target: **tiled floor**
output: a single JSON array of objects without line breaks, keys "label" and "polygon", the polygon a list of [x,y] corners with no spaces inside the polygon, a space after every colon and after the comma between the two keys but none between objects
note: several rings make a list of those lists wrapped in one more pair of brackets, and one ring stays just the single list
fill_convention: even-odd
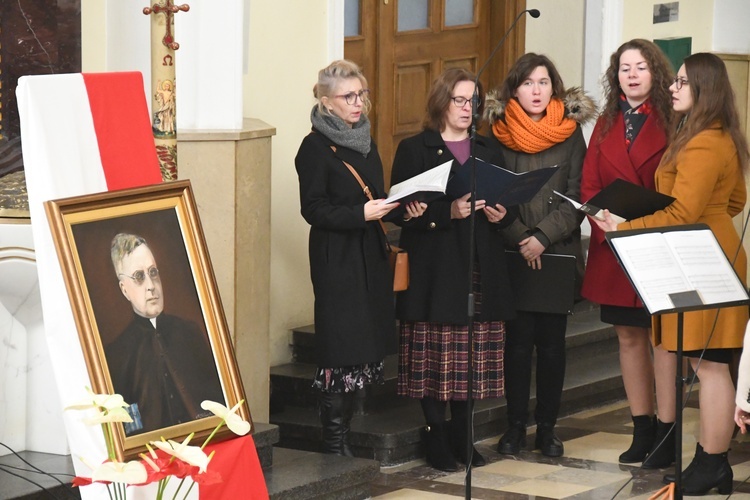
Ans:
[{"label": "tiled floor", "polygon": [[[539,451],[524,450],[516,457],[500,455],[495,449],[499,436],[477,443],[477,448],[488,460],[488,465],[471,470],[471,497],[477,499],[641,499],[646,500],[663,486],[661,477],[674,468],[652,471],[640,469],[637,464],[631,466],[618,463],[617,458],[630,444],[632,425],[626,402],[560,419],[556,432],[565,444],[565,456],[558,459],[544,457]],[[446,473],[434,470],[420,460],[392,468],[382,468],[379,476],[372,486],[373,498],[379,500],[407,499],[412,500],[430,500],[466,498],[466,472]],[[735,490],[730,497],[750,499],[750,484],[744,482],[750,475],[750,438],[738,434],[732,444],[730,459],[734,472]],[[683,441],[683,468],[692,460],[698,433],[698,411],[694,403],[684,410]],[[727,498],[713,490],[713,494],[703,498]],[[526,442],[533,445],[533,435]]]}]

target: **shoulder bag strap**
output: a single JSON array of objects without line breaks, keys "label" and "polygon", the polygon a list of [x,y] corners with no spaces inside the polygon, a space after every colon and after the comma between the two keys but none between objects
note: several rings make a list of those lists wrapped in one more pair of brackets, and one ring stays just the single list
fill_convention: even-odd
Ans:
[{"label": "shoulder bag strap", "polygon": [[[357,172],[347,161],[341,160],[342,162],[349,170],[356,179],[360,185],[364,194],[371,200],[374,200],[368,186],[364,182],[361,177]],[[384,224],[380,218],[378,221],[384,234],[387,236],[387,231]],[[330,146],[334,153],[336,152],[336,147],[333,145]],[[390,249],[390,245],[388,242],[386,237],[386,244]]]}]

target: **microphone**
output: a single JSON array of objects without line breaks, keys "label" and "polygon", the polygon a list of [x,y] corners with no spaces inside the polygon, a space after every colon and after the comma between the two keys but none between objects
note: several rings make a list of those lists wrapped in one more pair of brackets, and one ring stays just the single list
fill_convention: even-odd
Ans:
[{"label": "microphone", "polygon": [[477,74],[476,81],[478,83],[479,78],[487,67],[494,56],[496,52],[497,52],[513,29],[516,24],[522,16],[527,12],[531,17],[536,18],[540,18],[540,11],[537,9],[527,9],[519,13],[506,32],[495,47],[485,63],[481,68]]}]

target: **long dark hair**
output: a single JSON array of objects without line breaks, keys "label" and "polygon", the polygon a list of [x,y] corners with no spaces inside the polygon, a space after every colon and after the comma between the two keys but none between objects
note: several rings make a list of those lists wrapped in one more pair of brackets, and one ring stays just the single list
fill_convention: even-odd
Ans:
[{"label": "long dark hair", "polygon": [[741,130],[734,94],[724,62],[714,54],[706,53],[697,53],[685,58],[684,65],[693,102],[692,107],[674,130],[671,143],[664,156],[665,161],[673,160],[677,155],[695,135],[710,127],[713,122],[718,122],[731,136],[737,151],[742,171],[747,169],[750,156],[747,140]]},{"label": "long dark hair", "polygon": [[644,39],[633,39],[621,45],[610,57],[610,64],[602,78],[605,95],[605,103],[600,115],[602,121],[600,140],[604,138],[613,125],[620,109],[619,104],[621,92],[618,75],[621,55],[628,50],[638,50],[647,63],[652,80],[649,95],[652,105],[663,130],[667,136],[673,119],[671,95],[669,88],[672,82],[673,74],[670,63],[659,47],[652,42]]},{"label": "long dark hair", "polygon": [[[474,74],[467,70],[462,68],[451,68],[444,71],[433,83],[429,92],[426,107],[426,114],[423,124],[423,128],[442,132],[445,127],[445,114],[451,102],[452,93],[454,88],[459,82],[466,81],[474,82],[476,78]],[[483,110],[484,92],[480,81],[478,87],[480,102],[478,110],[473,110],[473,114],[481,116]]]}]

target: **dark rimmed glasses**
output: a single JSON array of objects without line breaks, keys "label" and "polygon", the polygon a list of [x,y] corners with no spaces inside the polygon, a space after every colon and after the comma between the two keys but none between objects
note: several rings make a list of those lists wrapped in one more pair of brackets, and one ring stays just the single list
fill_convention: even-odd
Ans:
[{"label": "dark rimmed glasses", "polygon": [[689,85],[689,81],[687,79],[680,77],[675,77],[675,79],[673,80],[676,90],[681,90],[681,88],[685,85]]},{"label": "dark rimmed glasses", "polygon": [[139,270],[135,271],[132,276],[123,273],[119,273],[118,276],[123,276],[131,279],[137,286],[141,286],[145,281],[147,275],[153,281],[159,279],[159,273],[158,268],[154,267],[150,267],[147,271]]},{"label": "dark rimmed glasses", "polygon": [[466,104],[468,102],[470,106],[474,106],[473,105],[471,98],[467,98],[462,96],[455,96],[457,97],[452,97],[450,98],[453,102],[454,105],[459,108],[463,108]]},{"label": "dark rimmed glasses", "polygon": [[340,98],[344,98],[347,105],[352,105],[356,104],[358,98],[363,104],[369,98],[370,90],[368,89],[363,89],[358,92],[351,92],[341,95],[337,95],[333,97]]}]

